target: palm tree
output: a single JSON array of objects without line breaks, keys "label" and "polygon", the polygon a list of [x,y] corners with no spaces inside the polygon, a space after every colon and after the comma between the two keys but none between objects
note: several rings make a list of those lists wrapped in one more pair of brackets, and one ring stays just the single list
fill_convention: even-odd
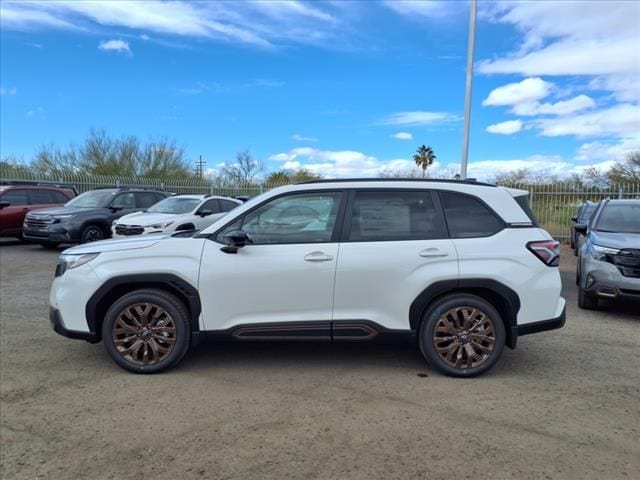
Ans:
[{"label": "palm tree", "polygon": [[266,178],[265,183],[274,186],[286,185],[292,182],[291,176],[289,172],[282,170],[273,172]]},{"label": "palm tree", "polygon": [[437,158],[432,148],[427,146],[423,145],[416,150],[416,154],[413,155],[413,159],[417,165],[422,169],[422,175],[424,179],[428,167],[433,164],[434,160]]}]

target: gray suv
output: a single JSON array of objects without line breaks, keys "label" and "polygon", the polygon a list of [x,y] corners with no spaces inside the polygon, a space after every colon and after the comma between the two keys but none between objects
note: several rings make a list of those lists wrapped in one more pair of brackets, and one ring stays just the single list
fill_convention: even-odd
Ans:
[{"label": "gray suv", "polygon": [[585,240],[580,249],[576,280],[579,288],[578,305],[585,309],[596,309],[600,298],[617,300],[626,298],[640,301],[640,200],[605,200],[600,202],[589,223],[576,225],[575,230],[585,236]]}]

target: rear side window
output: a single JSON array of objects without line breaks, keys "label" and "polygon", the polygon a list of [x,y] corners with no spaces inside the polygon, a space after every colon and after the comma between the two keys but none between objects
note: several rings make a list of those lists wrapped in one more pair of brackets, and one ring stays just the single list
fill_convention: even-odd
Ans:
[{"label": "rear side window", "polygon": [[220,199],[219,201],[220,207],[220,211],[223,212],[227,212],[238,206],[238,204],[234,202],[227,200]]},{"label": "rear side window", "polygon": [[136,203],[137,208],[148,208],[153,205],[159,201],[159,195],[155,193],[151,192],[144,192],[140,193],[136,193]]},{"label": "rear side window", "polygon": [[30,191],[30,198],[31,204],[36,205],[50,204],[55,203],[52,200],[51,192],[47,190],[37,190],[35,189]]},{"label": "rear side window", "polygon": [[69,201],[70,198],[69,198],[62,193],[58,191],[50,191],[49,193],[51,194],[52,198],[52,203],[57,204],[63,204]]},{"label": "rear side window", "polygon": [[418,240],[440,238],[447,237],[444,223],[435,205],[432,193],[428,191],[357,191],[351,215],[351,228],[347,239],[351,241],[385,241]]},{"label": "rear side window", "polygon": [[440,197],[444,210],[448,228],[451,238],[462,238],[485,237],[490,236],[503,229],[504,224],[492,211],[476,198],[470,196],[449,192],[440,192]]}]

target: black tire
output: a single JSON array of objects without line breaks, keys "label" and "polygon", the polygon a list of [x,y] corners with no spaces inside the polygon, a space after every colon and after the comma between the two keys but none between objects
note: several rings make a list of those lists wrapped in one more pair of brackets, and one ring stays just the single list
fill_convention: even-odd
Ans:
[{"label": "black tire", "polygon": [[55,249],[59,247],[60,243],[54,242],[40,242],[40,244],[43,248],[48,249]]},{"label": "black tire", "polygon": [[[178,363],[189,350],[191,338],[191,328],[188,310],[180,300],[166,291],[153,289],[144,289],[131,292],[118,299],[109,309],[102,324],[102,339],[107,351],[116,364],[132,373],[156,373],[167,369]],[[148,329],[144,332],[140,331],[144,322],[144,314],[136,316],[129,311],[140,304],[151,305],[147,318]],[[153,362],[149,363],[149,355],[154,351],[156,356],[158,352],[151,342],[157,347],[169,350]],[[125,325],[119,319],[136,330],[136,323],[139,327],[137,333],[124,329]],[[153,329],[164,329],[159,333],[148,333]],[[151,316],[155,326],[150,326],[149,315]],[[131,321],[121,316],[126,312]],[[174,333],[164,333],[172,327]],[[118,335],[123,335],[117,340],[113,337]],[[159,314],[162,309],[167,315]],[[142,342],[135,348],[136,342]],[[144,334],[150,334],[145,339]]]},{"label": "black tire", "polygon": [[107,234],[103,228],[94,224],[92,224],[85,227],[81,233],[80,242],[82,244],[102,240],[107,238]]},{"label": "black tire", "polygon": [[598,301],[597,297],[593,296],[583,288],[579,287],[578,296],[578,306],[582,309],[593,310],[598,308]]},{"label": "black tire", "polygon": [[[463,293],[447,295],[435,301],[426,311],[422,320],[419,335],[419,344],[423,355],[432,366],[446,375],[456,377],[471,377],[479,375],[491,369],[501,356],[505,344],[506,334],[503,321],[499,313],[490,303],[477,296]],[[455,314],[462,315],[466,312],[476,310],[485,316],[474,315],[475,319],[484,318],[481,325],[484,330],[476,330],[475,334],[471,334],[473,323],[466,325],[468,330],[456,329],[456,339],[449,342],[443,336],[439,336],[440,348],[456,349],[464,360],[462,365],[457,367],[449,363],[438,352],[436,345],[438,341],[433,337],[437,327],[441,329],[445,318],[459,320],[458,326],[464,326],[466,322],[462,322],[459,317],[447,315],[456,309],[461,309]],[[482,350],[483,354],[480,362],[474,365],[469,356],[465,341],[476,354],[481,345],[485,349],[491,347],[489,352]],[[493,344],[484,340],[473,339],[473,335],[481,336],[485,338],[493,337]],[[446,338],[455,338],[452,335]]]}]

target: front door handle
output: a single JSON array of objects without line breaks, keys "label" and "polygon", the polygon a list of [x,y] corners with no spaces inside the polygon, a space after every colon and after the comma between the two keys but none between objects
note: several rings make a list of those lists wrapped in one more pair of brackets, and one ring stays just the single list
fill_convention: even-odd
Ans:
[{"label": "front door handle", "polygon": [[445,251],[441,250],[437,248],[428,248],[419,252],[419,256],[427,258],[440,257],[444,257],[449,255],[449,253]]},{"label": "front door handle", "polygon": [[305,255],[304,260],[308,262],[320,262],[329,261],[333,260],[333,256],[325,254],[324,252],[319,251],[315,251]]}]

